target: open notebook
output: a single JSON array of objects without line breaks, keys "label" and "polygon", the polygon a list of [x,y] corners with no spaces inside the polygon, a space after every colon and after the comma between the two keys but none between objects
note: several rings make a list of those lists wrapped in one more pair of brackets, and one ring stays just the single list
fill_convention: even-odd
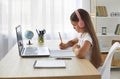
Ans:
[{"label": "open notebook", "polygon": [[71,50],[50,50],[50,57],[56,57],[54,58],[59,57],[74,57],[75,55],[73,51]]},{"label": "open notebook", "polygon": [[65,65],[65,61],[63,60],[36,60],[34,63],[34,68],[65,68],[66,66]]}]

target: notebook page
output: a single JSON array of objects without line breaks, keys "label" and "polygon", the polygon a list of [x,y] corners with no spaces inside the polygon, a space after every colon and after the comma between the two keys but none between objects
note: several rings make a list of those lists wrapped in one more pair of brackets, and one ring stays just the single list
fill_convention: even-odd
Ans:
[{"label": "notebook page", "polygon": [[36,60],[34,64],[34,68],[65,68],[65,61],[63,60]]},{"label": "notebook page", "polygon": [[74,57],[75,55],[73,51],[71,50],[50,50],[50,57]]}]

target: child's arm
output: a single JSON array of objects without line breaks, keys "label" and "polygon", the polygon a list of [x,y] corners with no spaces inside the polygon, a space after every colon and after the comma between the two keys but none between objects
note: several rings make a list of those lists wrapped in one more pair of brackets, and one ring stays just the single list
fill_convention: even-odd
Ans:
[{"label": "child's arm", "polygon": [[78,46],[80,45],[75,45],[73,46],[73,50],[77,57],[80,58],[85,58],[85,57],[89,50],[91,46],[91,43],[89,41],[85,41],[82,47]]},{"label": "child's arm", "polygon": [[61,49],[65,49],[72,46],[78,42],[78,38],[73,38],[75,39],[71,40],[66,43],[60,43],[59,46]]}]

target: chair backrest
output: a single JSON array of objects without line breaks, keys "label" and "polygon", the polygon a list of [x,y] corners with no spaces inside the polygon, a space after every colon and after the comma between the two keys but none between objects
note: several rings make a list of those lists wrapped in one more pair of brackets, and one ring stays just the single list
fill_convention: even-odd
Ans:
[{"label": "chair backrest", "polygon": [[115,42],[111,47],[106,58],[104,63],[100,70],[100,71],[102,78],[103,79],[110,79],[110,75],[111,63],[113,57],[113,53],[114,54],[116,49],[119,47],[120,47],[120,43],[119,42]]}]

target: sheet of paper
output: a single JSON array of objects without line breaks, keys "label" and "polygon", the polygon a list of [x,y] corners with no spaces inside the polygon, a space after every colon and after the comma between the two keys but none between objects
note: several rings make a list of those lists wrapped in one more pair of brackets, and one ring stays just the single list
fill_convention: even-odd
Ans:
[{"label": "sheet of paper", "polygon": [[65,65],[65,61],[63,60],[36,60],[34,64],[34,68],[65,68],[66,66]]},{"label": "sheet of paper", "polygon": [[74,52],[71,50],[50,50],[50,57],[71,57],[75,56]]}]

